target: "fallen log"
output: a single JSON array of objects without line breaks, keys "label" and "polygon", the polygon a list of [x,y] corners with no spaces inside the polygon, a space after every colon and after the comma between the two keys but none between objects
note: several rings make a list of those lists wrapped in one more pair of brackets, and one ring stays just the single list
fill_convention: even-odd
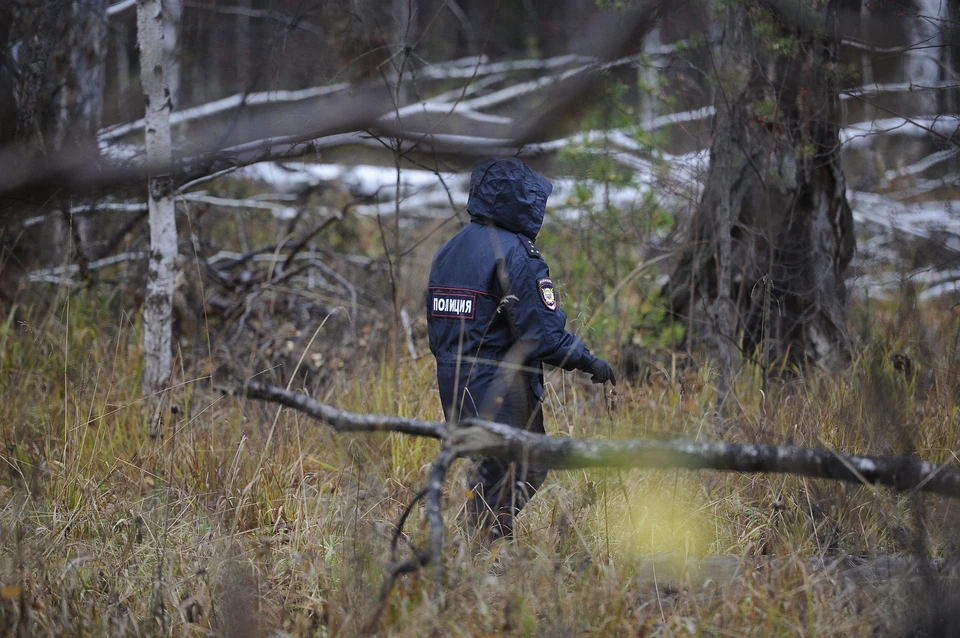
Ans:
[{"label": "fallen log", "polygon": [[899,491],[915,490],[935,493],[953,498],[960,498],[960,470],[905,456],[863,456],[805,447],[674,440],[587,440],[529,433],[503,424],[474,419],[452,424],[385,415],[363,415],[342,411],[295,392],[255,382],[247,382],[241,392],[248,397],[282,404],[319,419],[341,432],[394,432],[439,439],[458,457],[489,456],[508,461],[524,462],[545,469],[580,469],[590,467],[650,469],[706,469],[747,473],[777,473],[870,485],[883,485]]},{"label": "fallen log", "polygon": [[[376,623],[393,586],[399,576],[432,563],[434,570],[434,601],[442,603],[441,556],[443,545],[442,491],[448,470],[459,457],[488,456],[547,469],[578,469],[592,467],[651,469],[673,468],[695,470],[706,469],[746,473],[777,473],[855,483],[867,486],[883,485],[899,491],[926,491],[954,498],[960,497],[960,470],[905,456],[863,456],[805,447],[674,440],[588,440],[529,433],[506,425],[477,419],[448,423],[385,415],[351,413],[316,401],[302,394],[249,380],[234,392],[239,395],[283,405],[313,417],[329,425],[338,432],[392,432],[441,440],[441,450],[431,469],[427,485],[414,502],[425,495],[429,532],[429,546],[426,552],[413,547],[414,558],[406,561],[393,560],[387,569],[378,604],[368,627]],[[406,511],[397,526],[394,547],[407,516]]]}]

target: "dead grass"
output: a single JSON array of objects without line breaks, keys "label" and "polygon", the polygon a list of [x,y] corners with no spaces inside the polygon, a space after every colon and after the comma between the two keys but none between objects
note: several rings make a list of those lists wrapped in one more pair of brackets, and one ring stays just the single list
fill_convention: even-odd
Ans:
[{"label": "dead grass", "polygon": [[[0,482],[0,635],[356,635],[374,609],[394,523],[426,477],[438,444],[394,435],[334,437],[328,429],[295,413],[219,395],[210,388],[228,379],[195,378],[182,369],[170,396],[176,409],[161,441],[149,441],[143,428],[137,319],[112,310],[108,300],[80,295],[61,301],[53,311],[24,310],[10,315],[0,329],[0,416],[5,474]],[[587,471],[555,473],[522,516],[518,541],[481,549],[459,528],[462,466],[447,494],[446,605],[439,610],[430,601],[430,579],[408,575],[393,592],[383,618],[382,633],[397,636],[506,634],[523,636],[714,635],[900,635],[910,628],[924,630],[925,611],[951,591],[928,589],[919,580],[854,587],[811,567],[810,557],[838,551],[867,555],[916,550],[935,557],[955,553],[956,504],[938,498],[895,495],[882,490],[785,477],[707,473]],[[747,369],[738,380],[734,426],[721,435],[713,422],[710,371],[660,370],[642,385],[621,384],[614,409],[597,389],[559,372],[549,378],[547,422],[558,434],[585,437],[681,437],[799,444],[866,453],[915,452],[931,461],[952,463],[956,459],[960,373],[956,348],[957,321],[947,313],[890,306],[854,320],[864,334],[848,374],[816,377],[763,390],[759,377]],[[359,412],[385,412],[430,419],[441,418],[429,356],[394,371],[386,363],[326,388],[317,398]],[[648,557],[664,553],[680,560],[718,554],[742,557],[746,567],[737,578],[650,574]],[[416,544],[426,542],[425,512],[416,509],[406,527]],[[758,557],[770,557],[772,567],[753,570]],[[393,395],[393,374],[399,374],[400,396]]]}]

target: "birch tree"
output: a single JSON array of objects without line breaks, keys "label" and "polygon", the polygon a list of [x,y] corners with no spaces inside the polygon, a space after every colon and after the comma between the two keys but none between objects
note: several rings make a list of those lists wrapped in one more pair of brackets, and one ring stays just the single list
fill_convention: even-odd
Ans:
[{"label": "birch tree", "polygon": [[164,14],[162,23],[163,33],[162,45],[164,60],[164,71],[172,109],[178,108],[181,102],[181,65],[179,51],[179,41],[180,25],[183,9],[182,0],[162,0]]},{"label": "birch tree", "polygon": [[138,0],[137,13],[141,76],[145,105],[145,145],[149,169],[148,192],[150,239],[149,269],[144,314],[144,353],[143,392],[148,398],[151,437],[158,435],[171,369],[172,307],[177,240],[172,178],[169,173],[172,157],[170,114],[172,105],[164,68],[163,13],[161,0]]}]

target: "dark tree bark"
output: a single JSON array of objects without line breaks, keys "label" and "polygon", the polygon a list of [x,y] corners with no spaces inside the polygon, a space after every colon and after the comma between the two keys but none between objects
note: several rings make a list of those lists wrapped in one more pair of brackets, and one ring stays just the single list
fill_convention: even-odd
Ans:
[{"label": "dark tree bark", "polygon": [[48,81],[51,57],[64,31],[70,15],[68,0],[54,0],[46,3],[36,3],[23,12],[22,18],[26,26],[21,34],[24,39],[24,58],[25,64],[21,71],[21,78],[18,93],[18,105],[19,117],[18,138],[23,140],[43,131],[45,127],[44,107],[50,107],[52,100]]},{"label": "dark tree bark", "polygon": [[[54,66],[55,76],[61,84],[55,92],[57,101],[53,140],[53,147],[60,151],[72,152],[79,148],[85,148],[97,155],[97,133],[101,123],[105,96],[107,33],[107,0],[72,0],[70,8],[70,23],[63,36],[57,52],[57,62]],[[87,264],[89,260],[88,253],[96,231],[92,218],[86,217],[75,219],[64,212],[65,233],[71,240],[63,248],[72,244],[72,252],[81,269],[83,280],[88,278]],[[68,198],[63,202],[65,211],[78,202],[76,198]]]},{"label": "dark tree bark", "polygon": [[63,84],[57,91],[57,113],[55,147],[59,148],[94,143],[101,123],[104,99],[107,32],[106,0],[72,0],[70,7],[70,26],[65,31],[57,55],[58,59],[54,69],[56,78]]},{"label": "dark tree bark", "polygon": [[[13,3],[0,9],[0,143],[0,147],[15,144],[21,160],[7,170],[22,171],[32,158],[54,156],[66,147],[91,147],[95,151],[103,104],[107,0],[53,0],[49,2]],[[43,194],[39,199],[46,201],[50,194]]]},{"label": "dark tree bark", "polygon": [[11,33],[14,19],[13,6],[0,7],[0,147],[10,143],[16,140],[18,116],[14,87],[14,78],[11,72],[12,63],[10,59],[11,41]]},{"label": "dark tree bark", "polygon": [[740,345],[743,356],[754,357],[777,372],[811,365],[834,370],[846,361],[844,272],[855,250],[853,223],[840,164],[836,59],[836,38],[831,36],[836,1],[806,11],[800,18],[779,15],[767,6],[749,2],[728,3],[720,42],[710,62],[716,84],[714,133],[710,153],[710,166],[702,198],[690,230],[690,241],[664,290],[674,313],[687,319],[692,332],[708,339],[721,367],[721,393],[725,393],[725,380]]},{"label": "dark tree bark", "polygon": [[[15,161],[6,163],[3,169],[5,175],[15,179],[29,177],[30,161],[54,158],[67,138],[73,140],[83,137],[71,120],[76,113],[92,111],[98,115],[84,130],[88,147],[96,148],[96,135],[103,92],[102,71],[97,83],[92,76],[102,66],[102,55],[87,56],[88,48],[79,48],[79,42],[88,37],[92,48],[102,53],[97,29],[106,32],[104,10],[96,20],[84,10],[98,3],[105,10],[107,0],[52,0],[48,2],[8,2],[0,10],[0,149]],[[28,265],[50,257],[56,258],[63,243],[63,236],[19,227],[21,221],[44,207],[56,206],[64,202],[54,191],[45,190],[22,197],[0,197],[0,250],[13,257],[5,259],[0,274],[0,300],[13,299],[17,278]],[[79,78],[67,74],[77,66],[82,67],[85,73]],[[94,95],[93,104],[87,98]]]}]

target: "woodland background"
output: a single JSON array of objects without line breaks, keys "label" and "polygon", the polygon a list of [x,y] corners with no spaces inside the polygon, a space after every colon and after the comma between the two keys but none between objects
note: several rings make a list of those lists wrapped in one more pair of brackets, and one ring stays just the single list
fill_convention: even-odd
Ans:
[{"label": "woodland background", "polygon": [[[391,635],[953,635],[956,630],[957,503],[947,498],[786,476],[602,469],[556,472],[521,517],[517,542],[479,547],[460,526],[462,462],[448,484],[442,606],[418,572],[403,578],[374,617],[395,522],[426,481],[438,444],[395,434],[338,434],[298,414],[222,393],[252,378],[292,389],[345,410],[442,420],[423,314],[423,292],[433,251],[463,224],[470,168],[477,157],[518,154],[556,185],[538,245],[548,260],[572,330],[616,364],[622,380],[612,394],[576,374],[549,371],[546,407],[548,430],[562,436],[791,444],[859,454],[899,454],[954,466],[960,415],[959,218],[953,209],[960,180],[959,5],[955,0],[605,2],[598,0],[272,0],[194,1],[14,0],[0,7],[0,429],[4,472],[0,493],[0,631],[13,635],[353,635],[375,630]],[[166,155],[157,155],[144,104],[170,123]],[[420,547],[429,532],[422,504],[410,513],[404,537]],[[150,372],[151,355],[170,353],[167,372]],[[161,258],[150,234],[164,227],[170,239]]]}]

